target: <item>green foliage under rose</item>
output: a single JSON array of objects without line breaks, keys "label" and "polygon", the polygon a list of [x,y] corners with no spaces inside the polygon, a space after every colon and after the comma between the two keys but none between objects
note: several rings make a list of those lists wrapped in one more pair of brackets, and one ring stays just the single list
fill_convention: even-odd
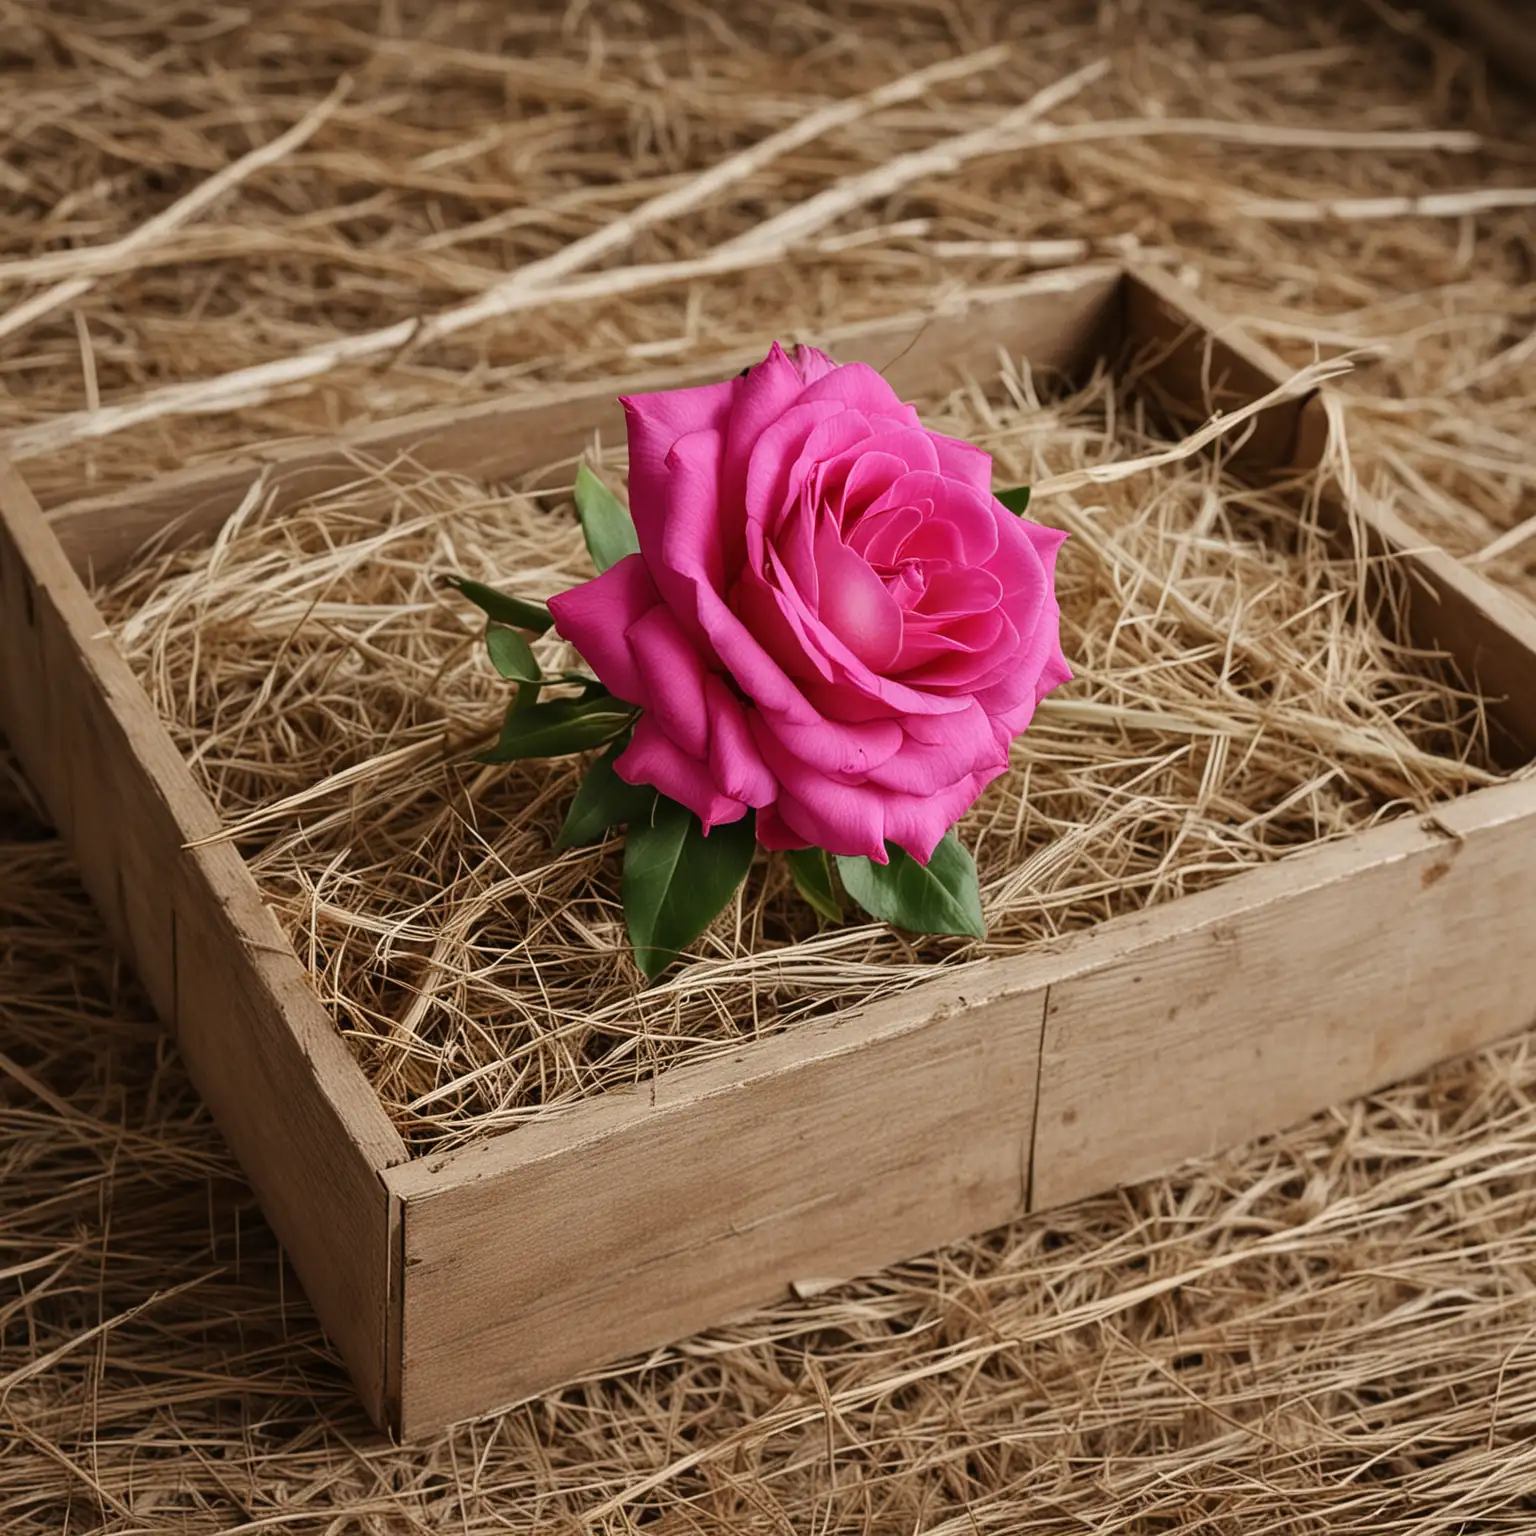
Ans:
[{"label": "green foliage under rose", "polygon": [[[614,769],[639,712],[585,673],[542,671],[524,633],[543,634],[552,624],[544,603],[514,596],[454,576],[448,583],[487,615],[486,645],[495,670],[516,688],[497,741],[479,760],[494,763],[597,752],[571,804],[555,846],[561,850],[601,843],[617,828],[626,829],[622,897],[635,962],[648,980],[657,977],[697,940],[734,897],[757,851],[753,813],[706,833],[696,814],[648,787],[630,785]],[[794,886],[820,919],[833,924],[845,920],[837,888],[868,915],[909,932],[980,938],[985,934],[975,863],[951,828],[926,866],[891,844],[884,866],[867,857],[832,856],[815,847],[784,854]],[[585,464],[574,482],[576,506],[589,551],[600,572],[639,548],[629,510]],[[997,494],[1008,510],[1022,514],[1030,500],[1027,486]],[[566,689],[559,697],[544,698],[544,688]]]}]

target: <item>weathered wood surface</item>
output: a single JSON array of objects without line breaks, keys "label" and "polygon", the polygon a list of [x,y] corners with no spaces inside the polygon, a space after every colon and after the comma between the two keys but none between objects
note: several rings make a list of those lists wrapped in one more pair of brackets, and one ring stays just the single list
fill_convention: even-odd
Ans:
[{"label": "weathered wood surface", "polygon": [[1290,1125],[1331,1104],[1366,1093],[1536,1023],[1536,781],[1485,789],[1444,807],[1432,819],[1399,821],[1258,871],[1117,926],[1118,953],[1052,986],[1047,1010],[1033,1175],[1036,1204],[1059,1205]]},{"label": "weathered wood surface", "polygon": [[71,848],[118,949],[131,960],[162,1019],[173,1028],[193,1079],[243,1168],[371,1412],[383,1416],[383,1338],[390,1284],[383,1168],[406,1157],[403,1144],[319,1001],[237,852],[227,845],[190,850],[185,844],[217,831],[218,819],[118,650],[19,476],[0,462],[0,723]]},{"label": "weathered wood surface", "polygon": [[[91,891],[181,1037],[190,1065],[374,1411],[415,1433],[548,1387],[619,1355],[656,1346],[783,1293],[792,1282],[851,1275],[1275,1128],[1536,1020],[1536,785],[1516,782],[1444,807],[1433,825],[1401,821],[1029,956],[938,979],[896,1000],[780,1035],[448,1155],[410,1161],[231,849],[185,849],[215,821],[70,568],[108,570],[172,524],[188,539],[212,530],[254,486],[290,502],[351,479],[358,453],[507,480],[579,453],[596,429],[618,430],[607,383],[552,399],[507,401],[378,424],[339,440],[300,442],[54,512],[68,559],[14,474],[0,475],[4,719],[80,859]],[[1138,359],[1153,393],[1185,421],[1256,398],[1289,375],[1283,364],[1159,274],[1067,273],[958,313],[822,338],[883,367],[903,393],[929,393],[949,368],[985,372],[1001,348],[1070,373],[1117,346]],[[1413,635],[1448,650],[1493,694],[1508,742],[1536,752],[1536,623],[1488,584],[1416,539],[1391,510],[1362,502],[1346,515],[1405,577]],[[1319,403],[1298,398],[1253,422],[1234,466],[1258,479],[1322,462]],[[719,362],[646,380],[653,387],[720,375]]]},{"label": "weathered wood surface", "polygon": [[[1347,501],[1332,481],[1319,512],[1344,543],[1359,533],[1382,581],[1391,581],[1394,609],[1417,647],[1451,656],[1468,684],[1486,700],[1499,757],[1513,767],[1536,757],[1536,617],[1505,592],[1418,534],[1391,508],[1358,490]],[[1125,329],[1131,354],[1145,359],[1148,379],[1162,398],[1176,404],[1185,419],[1200,419],[1268,392],[1292,375],[1285,363],[1164,273],[1133,271],[1127,282]],[[1278,406],[1257,419],[1231,464],[1235,471],[1260,475],[1314,469],[1323,462],[1328,440],[1327,414],[1321,398],[1314,394]]]},{"label": "weathered wood surface", "polygon": [[748,1046],[731,1057],[666,1073],[639,1091],[615,1093],[447,1158],[419,1160],[385,1175],[404,1208],[403,1423],[408,1435],[547,1387],[607,1360],[666,1343],[786,1293],[793,1282],[862,1273],[1006,1221],[1025,1205],[1044,992],[973,975],[922,988],[922,1002],[900,999]]}]

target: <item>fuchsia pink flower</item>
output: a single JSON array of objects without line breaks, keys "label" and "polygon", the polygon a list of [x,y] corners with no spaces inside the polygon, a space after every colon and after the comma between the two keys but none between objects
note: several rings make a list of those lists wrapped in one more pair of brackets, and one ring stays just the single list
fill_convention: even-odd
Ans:
[{"label": "fuchsia pink flower", "polygon": [[887,840],[925,863],[945,833],[1007,765],[1010,742],[1028,726],[1040,698],[1072,675],[1060,648],[1053,565],[1064,535],[1014,515],[992,495],[989,454],[926,429],[874,369],[801,347],[792,359],[776,344],[762,363],[728,382],[626,398],[630,461],[629,500],[641,551],[549,602],[556,624],[611,693],[643,710],[615,770],[694,810],[707,829],[756,812],[757,840],[770,849],[814,847],[885,863]]}]

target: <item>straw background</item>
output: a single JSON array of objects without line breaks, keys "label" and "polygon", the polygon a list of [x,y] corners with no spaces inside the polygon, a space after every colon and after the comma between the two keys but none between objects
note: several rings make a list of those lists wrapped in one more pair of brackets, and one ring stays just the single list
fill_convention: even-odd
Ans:
[{"label": "straw background", "polygon": [[[698,355],[788,326],[919,309],[935,295],[1073,256],[1138,245],[1296,362],[1363,345],[1375,352],[1346,382],[1354,460],[1419,526],[1527,597],[1536,594],[1536,346],[1532,340],[1536,131],[1529,105],[1409,12],[1389,6],[999,5],[962,0],[789,6],[266,3],[204,6],[0,4],[0,430],[44,495],[125,483],[259,437]],[[791,1305],[416,1447],[390,1447],[361,1418],[236,1171],[7,760],[0,788],[0,1530],[27,1532],[925,1532],[1495,1532],[1536,1524],[1536,1061],[1520,1039],[1263,1143],[990,1235],[864,1283]],[[310,347],[444,312],[825,105],[1001,41],[1007,58],[836,126],[572,275],[588,286],[297,379],[276,368]],[[1033,95],[1102,58],[1038,122],[1118,126],[1000,147],[989,127]],[[213,202],[151,225],[226,167],[298,130]],[[166,388],[262,365],[273,370],[200,399],[231,409],[197,415]],[[896,187],[870,173],[961,134],[969,144]],[[764,224],[834,184],[846,189],[825,226]],[[619,279],[636,268],[691,261],[734,242],[711,274]],[[80,414],[96,403],[127,408],[100,437]]]}]

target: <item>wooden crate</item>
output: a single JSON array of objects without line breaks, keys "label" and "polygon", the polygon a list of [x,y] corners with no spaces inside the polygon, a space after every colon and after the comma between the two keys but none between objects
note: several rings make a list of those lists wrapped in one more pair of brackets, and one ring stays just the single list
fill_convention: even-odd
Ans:
[{"label": "wooden crate", "polygon": [[[80,576],[119,569],[149,535],[206,538],[260,477],[287,503],[348,480],[347,445],[498,480],[581,449],[594,429],[619,430],[610,387],[427,414],[179,474],[131,491],[40,510],[16,471],[0,466],[0,721],[71,846],[116,942],[137,968],[376,1421],[408,1436],[511,1402],[625,1354],[660,1345],[779,1297],[798,1279],[854,1275],[1284,1125],[1536,1022],[1536,782],[1520,779],[1235,877],[1218,888],[846,1014],[807,1024],[456,1151],[411,1159],[235,850],[195,845],[219,820],[106,630]],[[1265,395],[1289,372],[1166,278],[1104,267],[1054,275],[914,324],[864,326],[820,338],[842,357],[872,360],[908,395],[994,364],[999,345],[1071,375],[1127,343],[1152,358],[1144,377],[1173,412],[1194,419]],[[1389,511],[1363,502],[1353,522],[1401,571],[1406,622],[1417,642],[1450,651],[1488,699],[1500,750],[1513,763],[1536,755],[1536,623],[1511,601],[1417,538]],[[1258,417],[1235,464],[1254,478],[1318,462],[1322,405],[1316,398],[1282,401]],[[717,376],[751,358],[636,381],[641,388]]]}]

